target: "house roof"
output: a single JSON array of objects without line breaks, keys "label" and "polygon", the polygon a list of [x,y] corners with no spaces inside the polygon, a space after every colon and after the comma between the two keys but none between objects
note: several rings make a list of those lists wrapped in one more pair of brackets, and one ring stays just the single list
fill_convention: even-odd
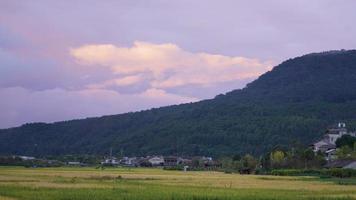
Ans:
[{"label": "house roof", "polygon": [[345,128],[329,128],[326,132],[330,134],[330,133],[333,134],[338,134],[340,132],[347,132],[347,129]]},{"label": "house roof", "polygon": [[332,144],[326,144],[319,147],[320,149],[321,147],[329,150],[331,149],[335,149],[336,147],[336,145]]},{"label": "house roof", "polygon": [[336,160],[334,161],[333,161],[329,163],[324,166],[326,168],[342,168],[354,162],[356,162],[356,160]]},{"label": "house roof", "polygon": [[344,167],[344,168],[349,169],[356,169],[356,161],[354,162],[353,162]]},{"label": "house roof", "polygon": [[318,146],[316,147],[322,148],[320,147],[327,149],[332,149],[336,147],[336,145],[324,140],[321,140],[313,144],[313,146]]},{"label": "house roof", "polygon": [[327,144],[331,144],[328,142],[329,141],[324,138],[321,140],[317,141],[312,144],[314,145],[318,145],[319,146]]},{"label": "house roof", "polygon": [[330,149],[326,151],[325,152],[325,153],[329,153],[336,152],[336,150],[337,149],[333,148],[331,149]]}]

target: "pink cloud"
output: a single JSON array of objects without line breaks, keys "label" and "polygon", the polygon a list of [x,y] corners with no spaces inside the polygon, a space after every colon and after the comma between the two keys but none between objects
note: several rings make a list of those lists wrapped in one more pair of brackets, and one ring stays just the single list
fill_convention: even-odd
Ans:
[{"label": "pink cloud", "polygon": [[101,83],[92,84],[88,85],[88,88],[97,89],[101,89],[110,87],[121,86],[128,87],[137,83],[138,83],[144,79],[139,75],[133,75],[131,76],[126,76],[122,78],[112,79],[105,81]]},{"label": "pink cloud", "polygon": [[101,45],[87,45],[71,49],[70,54],[77,59],[77,62],[83,65],[107,67],[111,69],[113,73],[123,76],[127,78],[139,76],[150,77],[150,82],[152,87],[164,89],[192,84],[201,85],[208,85],[237,80],[254,78],[271,69],[272,62],[268,61],[259,61],[258,59],[235,56],[228,56],[204,53],[193,53],[182,49],[176,45],[171,43],[163,44],[156,44],[136,41],[131,48],[124,47],[120,47],[109,44]]}]

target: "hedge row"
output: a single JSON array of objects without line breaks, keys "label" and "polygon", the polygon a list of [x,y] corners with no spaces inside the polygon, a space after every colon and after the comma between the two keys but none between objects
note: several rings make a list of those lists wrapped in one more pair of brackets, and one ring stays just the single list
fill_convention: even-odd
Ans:
[{"label": "hedge row", "polygon": [[273,170],[269,173],[272,175],[285,176],[327,176],[343,178],[356,177],[356,170],[354,169],[349,169],[336,168],[332,169],[284,169]]}]

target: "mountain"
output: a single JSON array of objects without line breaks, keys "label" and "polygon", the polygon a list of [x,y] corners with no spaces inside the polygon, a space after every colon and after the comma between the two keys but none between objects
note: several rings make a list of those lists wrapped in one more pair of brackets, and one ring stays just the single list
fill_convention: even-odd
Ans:
[{"label": "mountain", "polygon": [[170,155],[174,154],[183,155],[208,155],[215,156],[250,153],[257,155],[273,148],[277,145],[286,147],[292,144],[300,144],[307,145],[322,135],[326,127],[339,121],[345,121],[351,130],[356,127],[356,50],[341,50],[310,54],[285,61],[249,84],[243,89],[235,90],[223,95],[219,95],[212,99],[199,102],[152,109],[144,111],[124,114],[60,122],[50,124],[42,123],[26,124],[20,127],[0,130],[0,154],[37,155],[90,154],[106,154],[111,146],[115,153],[122,152],[126,155],[138,155],[157,154]]}]

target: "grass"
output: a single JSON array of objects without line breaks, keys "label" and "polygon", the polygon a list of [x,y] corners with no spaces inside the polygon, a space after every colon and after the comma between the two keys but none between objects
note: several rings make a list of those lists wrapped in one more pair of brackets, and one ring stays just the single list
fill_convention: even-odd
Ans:
[{"label": "grass", "polygon": [[340,199],[356,199],[356,190],[355,179],[332,179],[312,177],[262,176],[230,174],[226,174],[217,172],[194,172],[166,171],[159,169],[127,168],[110,168],[103,170],[91,168],[49,168],[29,169],[17,167],[0,167],[0,200],[45,200],[49,199],[62,200],[100,200],[195,200],[231,200],[235,199],[248,200],[266,200],[323,199],[327,200]]}]

